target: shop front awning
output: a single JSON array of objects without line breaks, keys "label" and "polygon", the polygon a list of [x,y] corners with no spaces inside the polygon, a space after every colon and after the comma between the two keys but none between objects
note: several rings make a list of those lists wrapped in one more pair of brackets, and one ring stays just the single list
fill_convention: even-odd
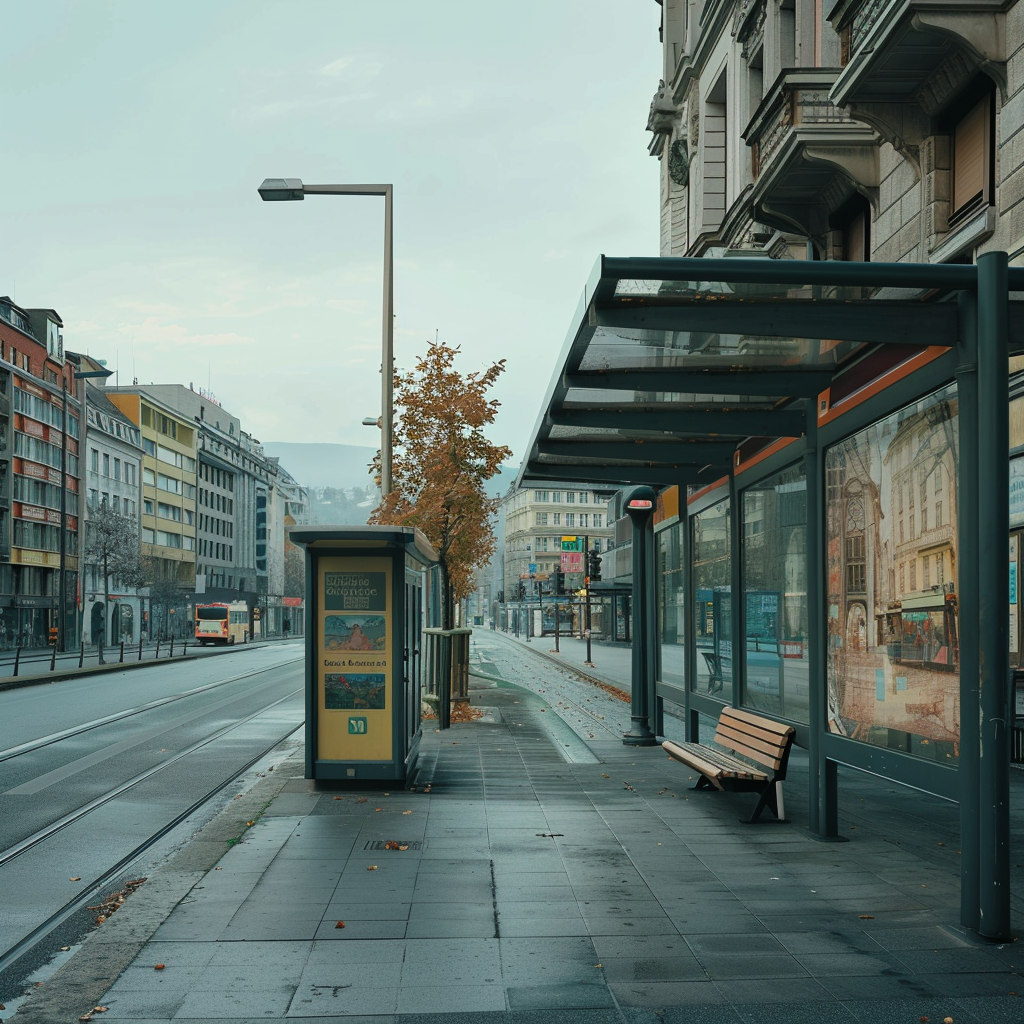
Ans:
[{"label": "shop front awning", "polygon": [[[915,354],[952,349],[961,338],[962,295],[975,292],[978,267],[963,265],[866,264],[737,258],[613,258],[601,256],[586,287],[542,403],[518,483],[552,480],[611,484],[701,485],[720,479],[738,460],[782,439],[803,436],[808,412],[818,401],[856,393],[888,358],[894,365]],[[1024,302],[1010,302],[1010,351],[1024,351]],[[1014,280],[1010,287],[1024,288],[1024,280]]]}]

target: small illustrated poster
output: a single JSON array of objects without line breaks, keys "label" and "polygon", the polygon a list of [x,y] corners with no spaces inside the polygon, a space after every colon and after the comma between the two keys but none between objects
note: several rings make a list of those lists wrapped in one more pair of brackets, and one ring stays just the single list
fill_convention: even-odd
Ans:
[{"label": "small illustrated poster", "polygon": [[346,709],[372,709],[379,710],[385,708],[385,696],[386,678],[384,674],[356,674],[326,673],[324,679],[325,710]]}]

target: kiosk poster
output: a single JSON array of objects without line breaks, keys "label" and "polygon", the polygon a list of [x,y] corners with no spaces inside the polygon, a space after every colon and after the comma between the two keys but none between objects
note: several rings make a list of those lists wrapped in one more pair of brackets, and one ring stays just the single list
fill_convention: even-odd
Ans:
[{"label": "kiosk poster", "polygon": [[319,758],[330,760],[389,760],[392,754],[391,719],[392,684],[390,675],[392,644],[390,633],[391,561],[385,558],[351,557],[321,557],[318,564],[319,610],[319,721],[318,736]]}]

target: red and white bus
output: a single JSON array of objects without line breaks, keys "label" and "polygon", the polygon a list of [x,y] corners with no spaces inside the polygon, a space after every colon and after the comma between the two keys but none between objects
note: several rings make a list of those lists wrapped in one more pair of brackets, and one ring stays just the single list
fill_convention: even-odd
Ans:
[{"label": "red and white bus", "polygon": [[247,643],[249,639],[249,614],[247,602],[239,601],[228,603],[214,603],[195,606],[195,638],[202,645],[209,643],[228,644]]}]

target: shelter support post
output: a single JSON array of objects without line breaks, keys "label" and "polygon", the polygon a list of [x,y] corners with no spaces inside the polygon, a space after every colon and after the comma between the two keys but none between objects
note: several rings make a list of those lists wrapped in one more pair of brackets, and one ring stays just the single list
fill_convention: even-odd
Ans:
[{"label": "shelter support post", "polygon": [[986,496],[978,504],[978,646],[980,729],[979,787],[978,799],[981,815],[979,839],[979,934],[992,940],[1010,939],[1009,761],[1010,757],[1008,628],[1008,583],[1009,484],[1008,331],[1009,323],[1007,253],[991,251],[978,259],[978,472]]},{"label": "shelter support post", "polygon": [[958,349],[957,384],[959,449],[957,489],[960,496],[958,515],[959,536],[958,541],[959,570],[957,584],[959,606],[961,610],[959,628],[960,753],[958,769],[960,792],[959,806],[961,837],[961,926],[976,932],[979,928],[979,843],[981,812],[979,801],[980,743],[978,645],[978,572],[978,531],[979,495],[978,460],[970,454],[979,450],[978,419],[978,376],[977,357],[978,297],[974,291],[965,291],[958,297],[962,335]]},{"label": "shelter support post", "polygon": [[631,711],[631,728],[623,737],[624,745],[645,746],[655,745],[657,740],[650,728],[651,700],[653,691],[652,650],[650,643],[651,630],[648,621],[651,611],[648,605],[647,594],[650,586],[648,579],[651,574],[650,556],[653,551],[653,518],[655,494],[652,488],[642,486],[633,489],[627,497],[626,510],[632,521],[632,586],[634,623],[632,648]]},{"label": "shelter support post", "polygon": [[737,486],[734,466],[729,472],[729,490],[731,514],[729,518],[730,544],[730,586],[731,616],[730,645],[732,653],[731,664],[731,705],[736,708],[741,707],[746,656],[745,596],[743,592],[741,567],[742,547],[742,516],[741,499]]},{"label": "shelter support post", "polygon": [[817,398],[807,402],[804,466],[806,479],[806,573],[809,653],[809,774],[808,779],[809,825],[811,833],[824,840],[838,840],[838,814],[837,767],[824,755],[822,738],[828,727],[828,688],[827,665],[828,624],[824,606],[824,586],[826,570],[824,555],[826,539],[823,531],[825,496],[822,462],[817,427]]},{"label": "shelter support post", "polygon": [[680,485],[680,513],[682,529],[682,545],[684,621],[684,739],[688,742],[697,742],[699,738],[699,717],[691,702],[691,696],[696,677],[695,599],[692,559],[691,525],[688,507],[686,485]]}]

